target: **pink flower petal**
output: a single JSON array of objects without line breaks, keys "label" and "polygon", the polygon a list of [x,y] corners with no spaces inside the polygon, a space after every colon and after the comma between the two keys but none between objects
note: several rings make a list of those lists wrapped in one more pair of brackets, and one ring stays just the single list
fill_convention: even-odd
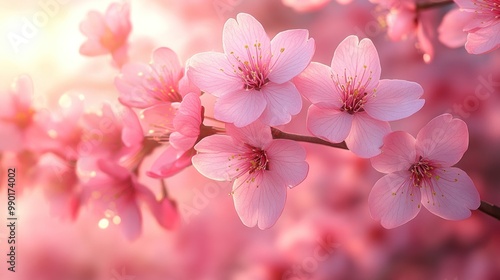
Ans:
[{"label": "pink flower petal", "polygon": [[186,151],[193,147],[200,133],[200,126],[202,122],[202,109],[200,97],[197,93],[189,93],[184,98],[180,105],[176,115],[174,116],[173,124],[175,131],[170,135],[169,142],[175,149]]},{"label": "pink flower petal", "polygon": [[416,157],[415,138],[408,133],[401,131],[393,132],[384,137],[384,143],[382,147],[382,153],[375,157],[371,158],[372,165],[377,171],[385,173],[392,173],[392,172],[408,170],[411,165],[416,162]]},{"label": "pink flower petal", "polygon": [[458,168],[450,167],[452,168],[435,169],[434,175],[430,180],[431,188],[427,185],[423,185],[421,189],[422,195],[421,202],[429,211],[438,216],[450,220],[458,220],[468,218],[471,214],[470,210],[478,209],[480,202],[480,197],[471,179],[465,172]]},{"label": "pink flower petal", "polygon": [[495,17],[488,13],[478,13],[475,11],[471,12],[463,12],[465,13],[472,14],[472,16],[464,23],[465,25],[463,29],[464,31],[468,32],[472,32],[476,31],[481,28],[487,27],[493,25],[496,21]]},{"label": "pink flower petal", "polygon": [[421,194],[419,189],[412,186],[409,180],[410,172],[397,172],[386,175],[377,181],[369,194],[368,201],[370,212],[373,218],[381,221],[382,226],[388,229],[394,228],[404,224],[416,217],[420,210],[421,206],[420,207]]},{"label": "pink flower petal", "polygon": [[332,79],[331,74],[332,76],[331,68],[323,64],[315,62],[312,62],[302,73],[293,79],[293,81],[301,94],[312,103],[322,108],[339,108],[342,106],[341,97]]},{"label": "pink flower petal", "polygon": [[148,176],[155,178],[165,178],[170,177],[178,173],[187,167],[191,165],[191,157],[195,154],[194,149],[186,151],[176,149],[169,145],[165,150],[156,160],[153,164],[150,169],[147,173]]},{"label": "pink flower petal", "polygon": [[127,63],[121,69],[121,74],[116,77],[114,83],[120,93],[119,100],[124,105],[136,108],[144,108],[152,106],[157,103],[147,91],[144,85],[147,84],[146,78],[150,70],[147,65],[138,63]]},{"label": "pink flower petal", "polygon": [[117,65],[114,65],[120,68],[128,61],[128,47],[126,44],[121,46],[115,50],[113,50],[111,54],[112,56],[113,62]]},{"label": "pink flower petal", "polygon": [[311,105],[308,111],[307,120],[307,129],[314,135],[334,143],[338,143],[343,141],[346,139],[350,132],[353,120],[353,115],[333,109],[321,109],[314,105]]},{"label": "pink flower petal", "polygon": [[79,27],[81,32],[85,35],[89,37],[95,36],[98,37],[102,34],[103,34],[106,27],[103,15],[96,11],[90,11],[87,15],[86,20],[82,21]]},{"label": "pink flower petal", "polygon": [[301,183],[306,177],[308,173],[309,167],[308,163],[305,161],[306,155],[306,151],[299,143],[288,140],[280,139],[275,139],[266,150],[270,163],[269,172],[276,173],[282,182],[285,182],[287,186],[291,188]]},{"label": "pink flower petal", "polygon": [[460,160],[467,149],[468,145],[468,132],[467,125],[461,119],[454,119],[451,114],[443,114],[433,119],[421,129],[417,136],[416,148],[418,154],[438,165],[447,167],[455,164]]},{"label": "pink flower petal", "polygon": [[[256,58],[262,56],[262,61],[268,61],[270,54],[270,41],[262,25],[251,15],[244,13],[238,13],[236,20],[231,18],[226,21],[223,31],[223,44],[224,52],[233,65],[238,65],[238,61],[248,61],[251,56]],[[232,74],[232,68],[223,68],[231,74]]]},{"label": "pink flower petal", "polygon": [[351,131],[345,140],[348,147],[354,154],[364,158],[369,158],[378,155],[380,152],[380,148],[382,145],[384,136],[391,132],[391,129],[388,122],[376,120],[372,118],[364,112],[360,113],[354,114]]},{"label": "pink flower petal", "polygon": [[255,121],[259,118],[266,107],[266,100],[263,95],[263,92],[239,90],[239,91],[230,93],[218,98],[215,104],[214,113],[215,118],[222,121],[234,124],[239,127],[245,126]]},{"label": "pink flower petal", "polygon": [[454,0],[454,1],[461,9],[465,10],[469,10],[474,11],[477,9],[477,5],[476,2],[469,0]]},{"label": "pink flower petal", "polygon": [[112,3],[106,10],[104,19],[105,19],[107,25],[113,33],[118,34],[127,34],[131,31],[130,16],[130,3],[125,2],[121,3]]},{"label": "pink flower petal", "polygon": [[16,106],[20,109],[28,109],[32,107],[33,95],[33,83],[31,78],[27,75],[20,75],[14,80],[13,87],[12,91],[16,93],[15,98],[16,102],[17,102]]},{"label": "pink flower petal", "polygon": [[268,77],[270,81],[280,84],[289,81],[303,71],[310,64],[315,48],[314,39],[309,39],[309,31],[302,29],[298,30],[287,30],[279,33],[271,40],[271,51],[272,55],[270,65],[273,65],[272,70]]},{"label": "pink flower petal", "polygon": [[255,147],[265,149],[273,141],[270,127],[264,124],[259,121],[257,121],[249,125],[239,128],[231,124],[226,124],[226,133],[234,139],[239,142],[245,143]]},{"label": "pink flower petal", "polygon": [[413,33],[416,27],[417,18],[417,14],[415,10],[410,9],[406,8],[400,8],[396,9],[393,9],[388,13],[386,18],[388,27],[387,34],[391,40],[395,41],[399,41]]},{"label": "pink flower petal", "polygon": [[183,98],[186,94],[193,92],[191,93],[196,93],[200,94],[200,89],[191,81],[190,80],[187,75],[184,75],[179,81],[178,87],[179,89],[179,95],[180,93]]},{"label": "pink flower petal", "polygon": [[470,53],[475,54],[480,54],[490,52],[500,48],[500,20],[495,20],[497,21],[489,26],[484,27],[468,34],[467,38],[467,42],[465,45],[466,50]]},{"label": "pink flower petal", "polygon": [[177,111],[171,104],[160,104],[148,108],[142,111],[140,115],[141,122],[144,128],[145,136],[151,137],[155,140],[161,140],[154,137],[158,137],[158,134],[174,132],[173,120]]},{"label": "pink flower petal", "polygon": [[22,131],[16,125],[11,123],[7,123],[0,121],[0,127],[1,125],[0,134],[0,151],[7,151],[20,152],[24,147],[23,145],[24,139]]},{"label": "pink flower petal", "polygon": [[80,54],[88,56],[95,56],[104,54],[108,53],[108,50],[102,46],[100,42],[95,40],[89,39],[89,40],[85,42],[81,45],[79,50]]},{"label": "pink flower petal", "polygon": [[130,179],[130,173],[127,169],[112,161],[104,159],[101,159],[97,161],[97,165],[99,169],[100,170],[106,174],[112,177],[114,180],[119,181],[125,181]]},{"label": "pink flower petal", "polygon": [[124,126],[122,132],[122,141],[127,147],[131,147],[136,146],[141,144],[144,138],[144,136],[141,125],[134,111],[127,107],[125,107],[122,115],[123,119]]},{"label": "pink flower petal", "polygon": [[267,105],[260,118],[261,121],[271,126],[283,125],[289,123],[293,115],[295,115],[299,113],[302,107],[302,100],[301,96],[292,82],[287,82],[282,84],[278,84],[270,83],[261,90],[264,98],[267,102]]},{"label": "pink flower petal", "polygon": [[456,48],[464,45],[467,39],[467,34],[464,30],[465,25],[473,15],[472,13],[464,12],[457,9],[453,9],[445,15],[438,29],[439,35],[439,39],[442,43],[448,47],[452,48]]},{"label": "pink flower petal", "polygon": [[199,95],[195,93],[188,93],[184,98],[180,105],[177,113],[173,121],[173,123],[175,130],[183,135],[193,137],[197,137],[200,132],[200,127],[202,120],[201,113],[201,101]]},{"label": "pink flower petal", "polygon": [[364,88],[366,92],[371,92],[376,86],[380,78],[381,68],[378,53],[371,40],[366,38],[360,41],[357,36],[351,35],[344,39],[338,46],[334,53],[331,65],[334,79],[335,79],[344,84],[348,83],[348,82],[356,85],[360,84]]},{"label": "pink flower petal", "polygon": [[118,214],[121,219],[120,228],[128,240],[134,240],[138,238],[141,232],[142,226],[142,217],[138,206],[135,201],[129,201],[131,202],[121,204],[118,210]]},{"label": "pink flower petal", "polygon": [[203,139],[194,146],[195,150],[199,153],[192,157],[192,165],[204,176],[213,180],[224,181],[232,181],[241,173],[238,169],[238,163],[241,159],[238,155],[245,151],[243,144],[238,142],[235,142],[232,137],[224,135],[213,135]]},{"label": "pink flower petal", "polygon": [[147,188],[141,185],[138,185],[138,190],[140,198],[145,201],[150,210],[157,221],[161,226],[167,229],[174,229],[179,225],[180,219],[175,202],[168,199],[163,199],[160,201],[158,201],[152,192]]},{"label": "pink flower petal", "polygon": [[0,122],[4,122],[11,119],[18,111],[18,109],[16,105],[16,101],[14,97],[10,92],[6,91],[6,92],[2,91],[1,93],[0,91]]},{"label": "pink flower petal", "polygon": [[171,146],[180,151],[186,151],[193,147],[198,137],[199,136],[189,137],[184,135],[176,131],[169,135],[169,142]]},{"label": "pink flower petal", "polygon": [[191,82],[195,84],[201,90],[209,93],[217,97],[230,93],[238,92],[244,89],[243,83],[240,77],[234,75],[232,66],[225,54],[214,52],[203,53],[195,54],[188,62],[187,74]]},{"label": "pink flower petal", "polygon": [[248,180],[244,177],[239,178],[234,182],[233,189],[233,196],[235,208],[237,213],[244,225],[251,227],[257,225],[261,229],[267,229],[274,225],[281,214],[285,205],[287,188],[276,178],[272,176],[265,176],[261,175],[253,180]]},{"label": "pink flower petal", "polygon": [[401,80],[381,80],[375,93],[375,96],[368,96],[369,98],[367,102],[364,106],[365,111],[373,118],[384,121],[393,121],[408,117],[422,108],[425,102],[423,99],[419,99],[423,93],[422,87],[417,83]]},{"label": "pink flower petal", "polygon": [[[302,13],[316,11],[321,9],[327,5],[331,0],[282,0],[283,5],[290,7],[296,11],[297,12]],[[337,2],[341,3],[342,2],[338,0]],[[347,2],[351,0],[348,0],[344,2]]]},{"label": "pink flower petal", "polygon": [[161,47],[153,51],[152,58],[152,66],[160,73],[167,73],[171,75],[173,80],[178,82],[183,75],[183,69],[181,65],[178,57],[176,53],[170,49],[165,47]]}]

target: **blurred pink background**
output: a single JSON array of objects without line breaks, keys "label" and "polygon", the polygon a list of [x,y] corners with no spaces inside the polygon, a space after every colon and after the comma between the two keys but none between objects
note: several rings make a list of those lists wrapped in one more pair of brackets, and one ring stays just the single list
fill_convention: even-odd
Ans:
[{"label": "blurred pink background", "polygon": [[[142,235],[131,243],[121,235],[114,224],[98,224],[84,207],[75,222],[61,218],[50,210],[50,200],[42,190],[47,187],[30,182],[24,185],[21,175],[17,185],[24,190],[17,195],[17,264],[15,273],[7,271],[8,227],[0,226],[0,279],[56,280],[129,279],[145,280],[154,279],[204,280],[217,279],[451,279],[500,279],[500,222],[476,210],[471,218],[461,221],[447,221],[423,211],[411,222],[392,230],[386,230],[370,217],[367,200],[371,187],[382,175],[371,167],[369,160],[360,159],[349,152],[305,143],[310,170],[307,179],[289,192],[284,212],[274,227],[264,231],[245,227],[236,215],[230,193],[232,184],[209,181],[191,167],[166,181],[171,197],[176,200],[181,216],[181,226],[171,232],[159,227],[147,210],[143,212],[144,221]],[[222,50],[222,28],[225,20],[241,12],[250,13],[262,23],[270,37],[285,29],[306,28],[317,42],[313,61],[329,64],[336,46],[347,36],[353,34],[372,39],[379,53],[383,78],[404,79],[422,84],[426,105],[412,117],[392,123],[393,130],[404,130],[414,135],[434,116],[449,112],[467,122],[470,134],[470,148],[457,166],[466,171],[476,184],[482,200],[500,205],[500,51],[479,55],[468,54],[464,48],[448,49],[437,40],[437,27],[448,6],[429,12],[435,32],[431,40],[435,49],[435,59],[425,64],[413,38],[398,42],[391,42],[379,20],[380,13],[370,1],[356,0],[345,6],[332,1],[319,10],[306,13],[298,13],[278,0],[189,0],[183,1],[131,0],[130,61],[148,62],[153,49],[164,46],[177,52],[183,63],[196,52]],[[110,56],[84,57],[77,51],[85,39],[78,26],[89,10],[104,11],[112,1],[60,1],[49,16],[42,7],[50,0],[32,1],[3,1],[0,10],[0,58],[1,64],[0,89],[6,89],[18,74],[29,74],[34,81],[35,106],[51,111],[65,104],[65,95],[76,94],[85,96],[86,111],[98,110],[104,100],[116,104],[118,95],[113,81],[119,70],[110,65]],[[305,100],[303,110],[281,129],[291,132],[308,134],[304,124],[308,105]],[[0,221],[7,223],[6,188],[2,185],[0,189]],[[158,195],[160,191],[160,182],[142,175],[140,181]],[[26,32],[25,25],[33,22],[40,13],[45,13],[46,21]],[[2,177],[13,163],[3,156]],[[16,35],[24,38],[20,44],[13,44],[11,38]],[[475,93],[479,86],[486,97],[479,99]],[[214,114],[208,105],[207,115]],[[207,104],[214,101],[205,96]]]}]

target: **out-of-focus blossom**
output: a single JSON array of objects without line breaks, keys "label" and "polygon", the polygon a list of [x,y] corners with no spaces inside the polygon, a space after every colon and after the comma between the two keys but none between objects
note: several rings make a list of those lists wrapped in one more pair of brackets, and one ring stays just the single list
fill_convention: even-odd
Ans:
[{"label": "out-of-focus blossom", "polygon": [[38,150],[43,153],[38,162],[36,176],[37,181],[44,191],[45,196],[49,202],[51,207],[51,213],[56,216],[73,220],[77,218],[81,203],[80,192],[80,182],[76,172],[76,162],[81,156],[79,149],[83,133],[82,125],[80,121],[83,114],[83,95],[63,95],[60,100],[61,106],[57,111],[53,111],[50,115],[44,115],[40,125],[46,132],[46,136],[38,139]]},{"label": "out-of-focus blossom", "polygon": [[152,59],[149,65],[140,63],[127,63],[122,68],[122,72],[115,80],[115,85],[120,92],[119,100],[123,104],[130,107],[141,108],[145,108],[164,103],[168,103],[181,102],[184,95],[191,91],[195,91],[189,84],[186,76],[184,76],[184,70],[179,61],[177,54],[168,48],[163,47],[157,49],[153,52]]},{"label": "out-of-focus blossom", "polygon": [[232,193],[236,210],[243,223],[250,228],[256,225],[261,229],[265,229],[274,225],[284,208],[287,192],[287,187],[291,188],[299,184],[306,178],[309,167],[305,160],[306,154],[304,148],[294,141],[279,139],[273,141],[270,129],[258,121],[240,129],[231,124],[226,125],[227,135],[214,135],[202,139],[195,147],[198,153],[192,159],[194,167],[203,175],[213,180],[226,181],[234,181]]},{"label": "out-of-focus blossom", "polygon": [[37,174],[36,176],[37,182],[42,188],[47,199],[50,204],[52,215],[73,220],[77,219],[81,204],[81,196],[80,181],[76,172],[76,162],[62,159],[60,157],[50,153],[45,153],[39,160],[37,166]]},{"label": "out-of-focus blossom", "polygon": [[43,115],[44,118],[40,125],[46,131],[46,137],[38,140],[39,151],[40,150],[47,153],[52,153],[64,160],[73,161],[78,160],[80,153],[79,149],[84,131],[82,125],[81,120],[84,114],[84,95],[64,95],[60,98],[60,102],[65,106],[62,106],[56,111],[51,112],[50,115]]},{"label": "out-of-focus blossom", "polygon": [[225,23],[223,33],[223,41],[224,53],[211,52],[196,54],[189,60],[187,73],[191,81],[203,91],[210,93],[218,98],[215,105],[214,114],[215,118],[224,122],[233,123],[239,127],[245,126],[259,119],[267,125],[277,125],[286,124],[291,120],[291,116],[299,113],[302,106],[301,96],[290,80],[304,70],[310,62],[315,48],[314,39],[309,39],[308,30],[289,30],[278,33],[271,41],[261,24],[251,15],[239,13],[236,20],[231,18]]},{"label": "out-of-focus blossom", "polygon": [[26,75],[20,75],[13,83],[10,89],[5,92],[0,92],[0,151],[9,151],[18,152],[30,148],[35,148],[35,139],[40,139],[44,134],[35,118],[37,113],[32,103],[33,99],[33,86],[31,78]]},{"label": "out-of-focus blossom", "polygon": [[307,127],[312,134],[335,143],[345,140],[347,145],[356,155],[367,158],[379,154],[383,141],[383,137],[390,132],[390,127],[388,122],[408,117],[422,108],[424,100],[418,98],[423,94],[423,90],[419,84],[402,80],[380,80],[381,68],[377,51],[371,40],[367,39],[359,40],[357,36],[349,36],[339,44],[332,59],[331,68],[325,65],[313,62],[304,72],[293,80],[301,93],[313,103],[308,111]]},{"label": "out-of-focus blossom", "polygon": [[399,131],[389,134],[384,140],[384,145],[380,155],[372,159],[373,167],[382,173],[389,173],[376,182],[369,196],[370,212],[375,219],[380,220],[382,225],[387,228],[393,228],[401,225],[411,220],[418,214],[422,205],[434,214],[445,219],[454,220],[464,219],[470,216],[470,210],[479,208],[480,202],[479,195],[470,177],[462,170],[453,166],[461,159],[468,146],[468,134],[467,125],[461,120],[455,119],[449,114],[444,114],[435,118],[420,130],[416,139],[406,132]]},{"label": "out-of-focus blossom", "polygon": [[141,149],[144,138],[142,128],[136,115],[132,110],[126,107],[121,108],[124,111],[115,113],[109,104],[103,104],[102,111],[98,114],[87,114],[82,117],[83,122],[82,126],[84,130],[79,148],[79,160],[95,160],[99,158],[106,158],[123,163],[128,160]]},{"label": "out-of-focus blossom", "polygon": [[459,5],[460,9],[455,9],[449,12],[444,18],[442,23],[439,28],[440,35],[439,38],[444,44],[450,47],[458,47],[464,45],[467,51],[472,54],[480,54],[492,51],[500,48],[500,2],[496,0],[454,0]]},{"label": "out-of-focus blossom", "polygon": [[[147,122],[150,128],[146,133],[146,137],[151,138],[160,142],[168,142],[170,144],[166,149],[153,164],[148,174],[150,177],[160,178],[169,177],[176,174],[185,168],[191,165],[191,157],[196,153],[193,147],[200,136],[203,121],[202,116],[203,112],[200,99],[198,93],[189,93],[185,97],[180,105],[178,111],[167,105],[158,105],[144,111],[142,115]],[[208,127],[203,127],[203,133],[207,135],[211,134]]]},{"label": "out-of-focus blossom", "polygon": [[168,229],[175,227],[178,223],[178,214],[175,205],[169,200],[164,198],[162,201],[158,201],[150,190],[143,185],[139,183],[137,178],[130,171],[114,162],[103,159],[99,159],[94,165],[79,165],[78,170],[84,180],[83,187],[83,193],[84,201],[89,203],[92,210],[96,212],[101,222],[104,218],[106,226],[110,223],[120,226],[123,233],[128,239],[133,240],[137,238],[141,233],[142,221],[142,217],[139,206],[139,201],[141,200],[148,204],[159,224]]},{"label": "out-of-focus blossom", "polygon": [[87,14],[87,18],[80,24],[80,29],[83,34],[88,37],[87,41],[80,47],[80,54],[88,56],[96,56],[110,53],[117,66],[121,66],[126,62],[128,45],[127,40],[132,28],[130,21],[130,4],[126,2],[122,3],[112,3],[107,9],[104,15],[96,11],[91,11]]},{"label": "out-of-focus blossom", "polygon": [[424,61],[428,63],[434,58],[434,49],[429,39],[431,26],[423,14],[418,12],[416,0],[369,0],[372,2],[379,5],[382,9],[387,10],[387,13],[385,19],[387,26],[387,33],[390,39],[394,41],[399,41],[416,36],[418,41],[418,47],[424,54]]}]

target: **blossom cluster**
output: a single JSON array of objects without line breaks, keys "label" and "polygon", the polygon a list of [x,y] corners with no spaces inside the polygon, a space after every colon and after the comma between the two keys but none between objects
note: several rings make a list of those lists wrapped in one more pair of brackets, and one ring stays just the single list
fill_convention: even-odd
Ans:
[{"label": "blossom cluster", "polygon": [[[261,23],[249,14],[241,13],[226,22],[223,29],[223,52],[206,52],[195,54],[183,64],[176,53],[167,47],[160,47],[153,52],[149,63],[127,60],[128,38],[131,29],[129,4],[111,4],[104,15],[93,11],[81,25],[81,31],[89,38],[80,49],[81,54],[90,56],[110,53],[120,72],[114,80],[120,106],[104,104],[99,112],[86,112],[82,95],[67,95],[59,112],[36,111],[32,103],[32,82],[28,76],[21,76],[7,93],[2,95],[0,125],[10,141],[0,143],[0,151],[11,153],[26,169],[42,175],[33,175],[38,181],[60,186],[46,190],[47,195],[54,198],[56,212],[67,214],[74,220],[82,206],[89,206],[98,218],[118,224],[127,238],[134,239],[140,235],[142,220],[140,204],[146,204],[160,225],[169,230],[179,225],[179,216],[174,199],[168,195],[165,185],[160,196],[142,182],[141,169],[146,169],[145,175],[162,182],[192,165],[200,173],[211,180],[232,182],[231,196],[237,213],[244,225],[264,229],[274,226],[286,205],[287,191],[300,185],[310,173],[306,150],[292,134],[277,137],[278,126],[286,125],[307,106],[307,142],[342,144],[360,158],[370,159],[374,168],[386,175],[376,182],[368,198],[371,215],[387,228],[397,227],[414,218],[422,207],[445,219],[455,220],[467,218],[480,204],[479,194],[466,172],[454,166],[468,148],[468,132],[466,123],[447,114],[436,117],[423,127],[415,138],[406,132],[392,131],[390,122],[410,117],[424,107],[424,90],[417,82],[395,79],[383,79],[382,68],[376,46],[370,39],[349,35],[336,47],[330,65],[313,61],[316,45],[306,29],[285,30],[270,38]],[[473,8],[464,0],[458,2],[462,13],[474,11],[474,16],[463,30],[468,32],[466,48],[473,53],[491,51],[499,46],[498,37],[486,38],[498,25],[498,1],[480,1],[479,8]],[[412,25],[416,5],[411,1],[379,1],[393,10],[388,18],[390,38],[401,38],[409,30],[395,29],[400,23],[406,28],[421,28]],[[206,114],[204,99],[207,95],[214,99],[213,116]],[[154,158],[146,165],[146,158]]]}]

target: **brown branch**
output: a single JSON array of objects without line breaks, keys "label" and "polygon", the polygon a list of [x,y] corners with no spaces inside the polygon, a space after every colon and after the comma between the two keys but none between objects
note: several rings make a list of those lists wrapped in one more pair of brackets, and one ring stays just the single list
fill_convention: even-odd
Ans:
[{"label": "brown branch", "polygon": [[480,208],[479,206],[478,210],[486,214],[499,220],[500,220],[500,207],[497,206],[484,201],[481,201]]},{"label": "brown branch", "polygon": [[448,0],[444,0],[446,1],[436,2],[416,3],[416,9],[419,10],[424,10],[428,9],[437,8],[443,6],[444,6],[455,3],[453,2],[455,1]]},{"label": "brown branch", "polygon": [[348,147],[347,147],[345,142],[337,143],[332,143],[312,136],[308,136],[288,133],[284,132],[273,127],[274,128],[271,128],[273,138],[276,139],[286,139],[303,142],[318,144],[336,148],[348,150]]}]

